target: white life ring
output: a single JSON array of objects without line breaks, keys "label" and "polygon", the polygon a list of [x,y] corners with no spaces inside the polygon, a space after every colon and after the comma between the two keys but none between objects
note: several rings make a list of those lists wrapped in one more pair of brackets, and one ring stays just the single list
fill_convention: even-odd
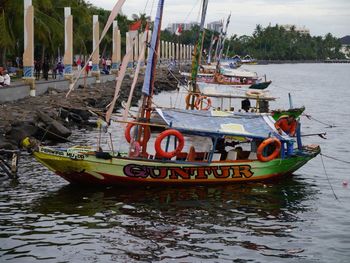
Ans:
[{"label": "white life ring", "polygon": [[264,97],[265,93],[263,91],[255,90],[248,90],[246,93],[247,96],[257,98]]}]

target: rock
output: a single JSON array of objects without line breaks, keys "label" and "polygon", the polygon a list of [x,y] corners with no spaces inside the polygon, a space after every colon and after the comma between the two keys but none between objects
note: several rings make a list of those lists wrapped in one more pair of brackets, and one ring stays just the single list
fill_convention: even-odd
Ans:
[{"label": "rock", "polygon": [[38,125],[36,125],[40,128],[40,132],[45,138],[50,139],[56,141],[66,141],[66,137],[67,138],[71,135],[71,131],[62,124],[56,120],[50,117],[45,113],[40,111],[37,111],[37,116],[39,120]]}]

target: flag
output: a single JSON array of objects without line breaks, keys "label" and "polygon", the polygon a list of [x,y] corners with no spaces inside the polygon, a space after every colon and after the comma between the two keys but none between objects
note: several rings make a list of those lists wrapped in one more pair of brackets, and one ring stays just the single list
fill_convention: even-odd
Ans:
[{"label": "flag", "polygon": [[129,29],[130,31],[134,31],[138,30],[141,26],[141,20],[139,20],[133,23],[134,24],[129,25]]},{"label": "flag", "polygon": [[182,32],[182,29],[181,24],[180,24],[177,29],[175,33],[177,36],[180,36]]}]

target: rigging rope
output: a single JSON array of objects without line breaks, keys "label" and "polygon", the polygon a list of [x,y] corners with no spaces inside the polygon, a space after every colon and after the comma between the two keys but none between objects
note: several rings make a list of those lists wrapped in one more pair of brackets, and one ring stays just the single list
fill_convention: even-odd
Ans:
[{"label": "rigging rope", "polygon": [[320,154],[323,167],[326,177],[331,189],[334,196],[337,201],[340,202],[340,201],[335,193],[329,178],[324,164],[323,157],[322,158],[323,154]]}]

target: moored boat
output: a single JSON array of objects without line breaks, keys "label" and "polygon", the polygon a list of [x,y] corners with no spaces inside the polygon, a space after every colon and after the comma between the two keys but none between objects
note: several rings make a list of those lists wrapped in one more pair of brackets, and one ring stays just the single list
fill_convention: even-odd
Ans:
[{"label": "moored boat", "polygon": [[[140,149],[140,145],[147,139],[141,138],[141,142],[132,141],[130,153],[122,153],[107,151],[95,151],[90,147],[75,147],[66,149],[40,146],[34,151],[35,158],[44,165],[71,183],[102,185],[122,185],[126,184],[134,186],[149,184],[216,184],[260,180],[291,174],[317,155],[320,151],[319,146],[301,146],[300,131],[295,139],[286,135],[280,136],[273,125],[274,121],[269,115],[240,115],[224,112],[196,111],[157,109],[157,113],[164,122],[157,125],[163,125],[164,131],[148,138],[151,143],[146,152]],[[170,137],[176,137],[174,144],[170,143]],[[138,129],[144,129],[145,125],[150,125],[145,123]]]}]

